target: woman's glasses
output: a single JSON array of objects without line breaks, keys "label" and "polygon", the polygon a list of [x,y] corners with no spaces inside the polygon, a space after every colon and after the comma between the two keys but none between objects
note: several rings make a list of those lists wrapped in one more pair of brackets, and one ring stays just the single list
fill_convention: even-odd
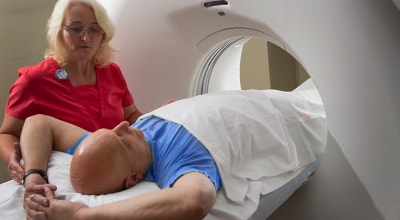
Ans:
[{"label": "woman's glasses", "polygon": [[86,30],[82,27],[78,27],[63,25],[64,29],[73,36],[77,37],[81,37],[86,33],[91,37],[97,37],[101,36],[104,32],[101,28],[97,28],[91,27],[90,28]]}]

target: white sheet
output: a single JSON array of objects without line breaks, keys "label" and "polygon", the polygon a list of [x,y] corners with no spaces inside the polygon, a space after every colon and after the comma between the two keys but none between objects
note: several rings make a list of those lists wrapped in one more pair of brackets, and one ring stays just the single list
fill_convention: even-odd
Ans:
[{"label": "white sheet", "polygon": [[[221,113],[221,117],[228,117],[227,120],[210,121],[208,133],[201,133],[195,127],[200,124],[204,126],[208,118],[194,118],[190,114],[181,116],[189,118],[190,123],[184,125],[199,138],[217,160],[217,164],[224,182],[224,187],[217,194],[216,203],[206,219],[247,219],[253,214],[257,207],[261,194],[266,194],[284,185],[298,174],[302,167],[310,163],[323,153],[326,143],[326,133],[325,114],[319,95],[314,86],[304,90],[285,93],[271,90],[261,93],[257,92],[241,98],[242,100],[234,110],[244,109],[246,102],[251,102],[253,96],[263,96],[267,102],[256,104],[260,107],[249,111],[245,108],[245,113],[253,118],[250,122],[241,118],[230,119],[229,111]],[[50,161],[48,173],[50,182],[56,184],[58,188],[56,195],[69,200],[84,203],[90,206],[95,206],[119,200],[158,189],[155,183],[143,182],[132,188],[118,193],[96,196],[82,195],[74,191],[69,181],[69,164],[72,156],[58,152],[53,152]],[[22,207],[23,199],[23,187],[12,181],[0,184],[0,216],[12,220],[25,219],[25,213]],[[161,116],[173,108],[181,108],[182,103],[186,109],[192,105],[194,111],[208,111],[206,106],[196,106],[185,101],[175,103],[153,113]],[[236,129],[237,135],[232,138],[224,135],[220,130],[221,126],[215,126],[222,121],[227,121],[231,124],[230,128]],[[223,151],[218,147],[228,142],[232,147],[227,151]],[[250,130],[255,124],[257,128],[262,128],[264,132],[258,133],[261,129]],[[178,122],[183,118],[169,118]],[[268,123],[264,123],[266,117],[268,117]],[[255,141],[262,145],[254,145]]]},{"label": "white sheet", "polygon": [[[49,181],[57,186],[56,196],[59,198],[67,199],[71,201],[84,203],[91,207],[92,207],[128,198],[148,192],[154,191],[159,189],[155,183],[143,181],[132,188],[116,193],[104,195],[83,195],[74,191],[69,181],[69,169],[72,156],[61,152],[53,152],[50,158],[49,169],[48,168]],[[4,183],[0,184],[0,219],[13,220],[20,220],[25,219],[25,211],[22,206],[24,193],[24,187],[13,181],[9,181]],[[242,219],[236,212],[231,210],[231,206],[226,206],[226,202],[224,198],[224,193],[223,190],[218,192],[217,201],[212,212],[205,218],[210,220],[225,219]],[[245,207],[239,207],[238,212]],[[258,202],[253,204],[258,204]]]},{"label": "white sheet", "polygon": [[178,101],[171,105],[167,105],[148,114],[153,115],[181,124],[202,142],[211,153],[216,162],[223,181],[225,197],[217,198],[223,200],[224,206],[230,207],[231,213],[236,212],[239,219],[248,219],[256,209],[260,195],[265,195],[277,189],[296,176],[298,170],[313,161],[325,151],[327,134],[326,117],[321,98],[312,84],[308,89],[297,90],[290,92],[285,92],[274,90],[225,91],[212,93]]},{"label": "white sheet", "polygon": [[[84,195],[75,192],[69,180],[69,169],[72,156],[61,152],[53,152],[50,158],[48,171],[49,181],[57,186],[56,197],[63,198],[77,202],[81,202],[91,207],[119,200],[159,189],[156,184],[149,182],[141,182],[134,187],[117,193],[96,196],[94,195]],[[5,218],[11,220],[18,220],[25,219],[25,212],[22,206],[24,193],[24,187],[13,181],[9,181],[0,185],[0,216]]]}]

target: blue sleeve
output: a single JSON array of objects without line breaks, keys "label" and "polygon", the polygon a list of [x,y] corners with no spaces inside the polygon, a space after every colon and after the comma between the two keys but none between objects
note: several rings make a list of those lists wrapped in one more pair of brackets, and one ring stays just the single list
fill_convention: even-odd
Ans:
[{"label": "blue sleeve", "polygon": [[152,117],[140,120],[134,124],[144,131],[145,137],[151,148],[152,152],[152,161],[146,176],[146,181],[155,181],[160,188],[170,188],[181,176],[191,172],[198,172],[203,174],[211,180],[217,191],[222,185],[222,181],[215,163],[211,155],[205,147],[191,134],[182,126],[156,117]]},{"label": "blue sleeve", "polygon": [[87,132],[81,136],[69,149],[64,152],[71,155],[73,155],[75,151],[81,142],[90,134],[91,134],[91,132]]}]

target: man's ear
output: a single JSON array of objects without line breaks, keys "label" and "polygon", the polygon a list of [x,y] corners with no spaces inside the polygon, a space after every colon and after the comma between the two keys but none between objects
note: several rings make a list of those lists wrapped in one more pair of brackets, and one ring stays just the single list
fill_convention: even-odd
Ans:
[{"label": "man's ear", "polygon": [[128,189],[132,187],[144,179],[144,178],[143,174],[138,174],[134,173],[130,175],[126,178],[125,183],[125,188]]}]

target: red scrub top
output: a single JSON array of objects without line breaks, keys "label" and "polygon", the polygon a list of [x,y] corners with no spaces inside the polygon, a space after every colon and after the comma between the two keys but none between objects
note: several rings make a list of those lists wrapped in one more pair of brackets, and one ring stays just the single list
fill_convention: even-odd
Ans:
[{"label": "red scrub top", "polygon": [[10,94],[7,103],[6,112],[12,116],[19,119],[24,120],[29,116],[37,114],[45,114],[76,125],[90,131],[94,131],[100,128],[112,128],[119,123],[124,120],[124,108],[134,103],[134,101],[119,67],[114,63],[101,68],[96,68],[97,80],[97,84],[93,85],[73,86],[68,79],[58,79],[55,75],[57,70],[62,69],[55,60],[50,58],[43,61],[34,66],[24,67],[18,71],[18,78],[9,90]]}]

